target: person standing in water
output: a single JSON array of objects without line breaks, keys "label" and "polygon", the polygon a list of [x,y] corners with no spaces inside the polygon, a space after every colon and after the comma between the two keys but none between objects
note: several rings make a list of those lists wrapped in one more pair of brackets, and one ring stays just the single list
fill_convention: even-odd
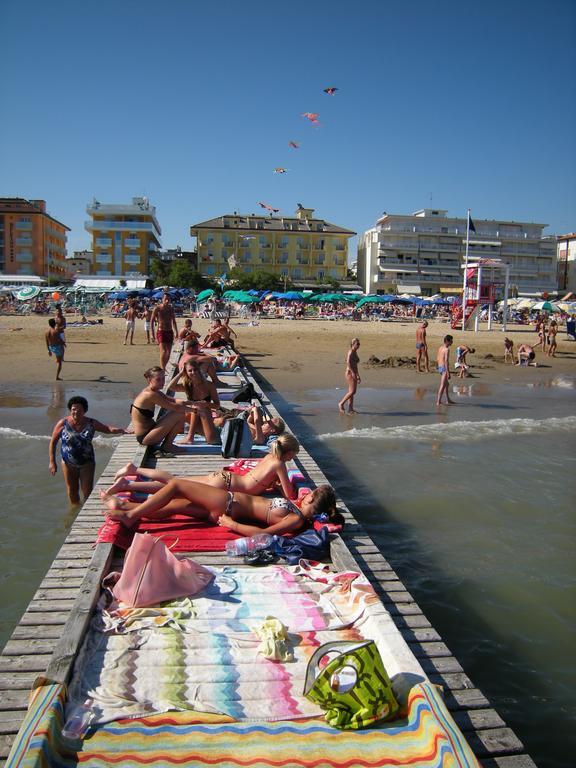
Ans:
[{"label": "person standing in water", "polygon": [[54,356],[57,364],[56,376],[56,380],[61,380],[60,375],[62,368],[62,364],[64,356],[65,343],[62,341],[61,334],[57,327],[56,321],[53,317],[47,321],[50,327],[45,336],[46,343],[49,356]]},{"label": "person standing in water", "polygon": [[436,404],[441,405],[442,397],[445,393],[447,404],[454,404],[454,401],[451,400],[448,393],[448,385],[450,378],[449,359],[450,347],[454,341],[452,335],[445,335],[442,346],[439,347],[437,357],[437,368],[438,372],[441,376],[440,386],[438,391]]},{"label": "person standing in water", "polygon": [[426,372],[430,373],[429,364],[429,360],[426,336],[426,330],[428,326],[428,323],[425,319],[416,330],[416,366],[417,372],[422,372],[421,365],[423,359]]},{"label": "person standing in water", "polygon": [[339,403],[339,411],[344,414],[345,410],[344,405],[348,402],[348,413],[355,413],[354,406],[354,397],[357,391],[358,385],[361,381],[358,370],[359,358],[357,352],[360,346],[360,339],[354,338],[351,342],[350,347],[346,359],[346,366],[345,377],[348,389],[346,394]]}]

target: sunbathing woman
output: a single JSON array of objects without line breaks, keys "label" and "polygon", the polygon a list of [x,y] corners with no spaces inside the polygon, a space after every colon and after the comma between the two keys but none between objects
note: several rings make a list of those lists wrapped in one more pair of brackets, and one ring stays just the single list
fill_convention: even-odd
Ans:
[{"label": "sunbathing woman", "polygon": [[[297,493],[287,474],[286,463],[294,458],[299,450],[299,443],[293,435],[283,434],[271,446],[270,453],[245,475],[239,475],[225,469],[207,475],[184,478],[191,481],[234,492],[238,491],[252,495],[263,494],[270,486],[279,484],[285,497],[289,499],[297,499]],[[169,472],[156,469],[138,468],[133,464],[128,464],[117,473],[115,481],[112,486],[100,494],[102,500],[106,501],[115,494],[124,491],[144,493],[156,493],[175,477]],[[125,476],[135,474],[146,480],[128,481]]]},{"label": "sunbathing woman", "polygon": [[219,436],[213,421],[210,403],[220,408],[220,402],[215,385],[205,379],[197,363],[192,360],[188,360],[181,371],[168,383],[168,391],[184,391],[188,401],[193,403],[196,407],[195,411],[191,413],[187,439],[185,443],[193,443],[195,433],[203,433],[208,444],[220,444]]},{"label": "sunbathing woman", "polygon": [[161,489],[140,505],[113,497],[105,502],[107,516],[128,526],[136,525],[141,518],[157,520],[164,519],[174,514],[182,514],[200,520],[212,522],[246,537],[263,531],[272,534],[280,534],[299,531],[312,522],[315,515],[326,514],[330,522],[341,523],[343,518],[336,510],[336,502],[333,488],[328,485],[321,485],[303,497],[299,508],[290,500],[280,497],[273,499],[214,488],[204,484],[178,478],[173,478]]},{"label": "sunbathing woman", "polygon": [[[162,368],[155,366],[144,372],[144,377],[148,383],[147,387],[136,396],[130,407],[130,411],[134,433],[139,444],[146,446],[161,444],[156,454],[167,457],[172,456],[173,439],[183,430],[185,414],[196,410],[193,405],[182,402],[178,403],[162,391],[165,380],[165,374]],[[155,421],[154,417],[154,410],[158,406],[169,411]]]}]

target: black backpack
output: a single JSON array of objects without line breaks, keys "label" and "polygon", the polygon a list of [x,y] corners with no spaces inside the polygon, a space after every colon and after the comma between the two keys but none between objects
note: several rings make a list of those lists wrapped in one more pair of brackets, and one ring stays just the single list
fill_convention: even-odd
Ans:
[{"label": "black backpack", "polygon": [[248,382],[240,388],[232,397],[232,402],[237,403],[251,402],[254,399],[259,399],[260,395],[256,392],[252,383]]},{"label": "black backpack", "polygon": [[247,412],[237,417],[227,420],[221,430],[221,441],[222,447],[221,451],[224,458],[248,458],[250,455],[253,441],[249,426],[246,420]]}]

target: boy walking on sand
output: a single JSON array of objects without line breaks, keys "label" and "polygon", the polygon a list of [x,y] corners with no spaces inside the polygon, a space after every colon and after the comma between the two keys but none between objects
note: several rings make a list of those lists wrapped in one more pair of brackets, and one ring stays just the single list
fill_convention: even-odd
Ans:
[{"label": "boy walking on sand", "polygon": [[442,346],[439,347],[437,355],[437,369],[441,377],[436,404],[441,405],[442,397],[445,393],[447,404],[454,404],[454,401],[451,400],[448,393],[448,384],[450,379],[449,360],[449,356],[450,348],[453,342],[453,337],[450,335],[445,335]]}]

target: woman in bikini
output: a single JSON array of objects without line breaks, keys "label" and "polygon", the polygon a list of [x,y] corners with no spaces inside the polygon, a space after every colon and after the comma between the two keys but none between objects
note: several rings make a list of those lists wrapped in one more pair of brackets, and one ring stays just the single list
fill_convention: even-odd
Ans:
[{"label": "woman in bikini", "polygon": [[[184,402],[176,402],[174,398],[168,396],[162,391],[165,381],[165,374],[162,368],[154,366],[143,374],[149,385],[136,396],[130,407],[130,412],[134,433],[139,444],[146,446],[161,444],[155,455],[167,457],[175,456],[171,453],[173,446],[173,440],[183,430],[185,414],[195,410],[195,405]],[[154,410],[157,405],[168,412],[154,420]]]},{"label": "woman in bikini", "polygon": [[[297,492],[288,476],[286,464],[296,456],[300,447],[296,438],[290,434],[283,434],[271,446],[270,453],[245,475],[239,475],[225,469],[203,476],[193,476],[184,479],[229,491],[258,495],[263,493],[272,486],[279,485],[285,497],[289,499],[297,499]],[[156,493],[175,477],[167,471],[137,467],[133,464],[128,464],[116,474],[115,482],[107,491],[100,494],[102,500],[106,501],[115,494],[124,491],[144,493]],[[134,474],[147,479],[130,482],[125,476]]]},{"label": "woman in bikini", "polygon": [[220,440],[212,417],[211,404],[220,409],[220,402],[216,388],[213,382],[206,380],[197,362],[193,360],[187,360],[182,370],[176,374],[167,387],[168,391],[181,391],[185,392],[187,400],[196,406],[195,410],[191,413],[188,433],[185,443],[193,443],[195,433],[203,434],[208,444],[219,444]]},{"label": "woman in bikini", "polygon": [[161,489],[140,505],[113,497],[106,501],[106,513],[109,518],[120,521],[127,526],[136,525],[141,518],[157,520],[164,519],[174,514],[182,514],[196,519],[215,523],[243,536],[248,536],[262,532],[273,534],[295,533],[312,523],[314,516],[325,514],[331,522],[341,523],[343,518],[336,510],[336,500],[333,488],[328,485],[321,485],[303,497],[299,508],[290,500],[280,497],[272,499],[224,490],[180,478],[173,478]]},{"label": "woman in bikini", "polygon": [[355,338],[351,341],[350,347],[346,359],[346,367],[345,376],[348,388],[347,393],[338,404],[340,413],[345,413],[345,404],[348,403],[348,413],[355,413],[354,408],[354,397],[357,391],[358,385],[361,380],[358,370],[359,358],[357,351],[360,347],[360,343],[359,339]]}]

